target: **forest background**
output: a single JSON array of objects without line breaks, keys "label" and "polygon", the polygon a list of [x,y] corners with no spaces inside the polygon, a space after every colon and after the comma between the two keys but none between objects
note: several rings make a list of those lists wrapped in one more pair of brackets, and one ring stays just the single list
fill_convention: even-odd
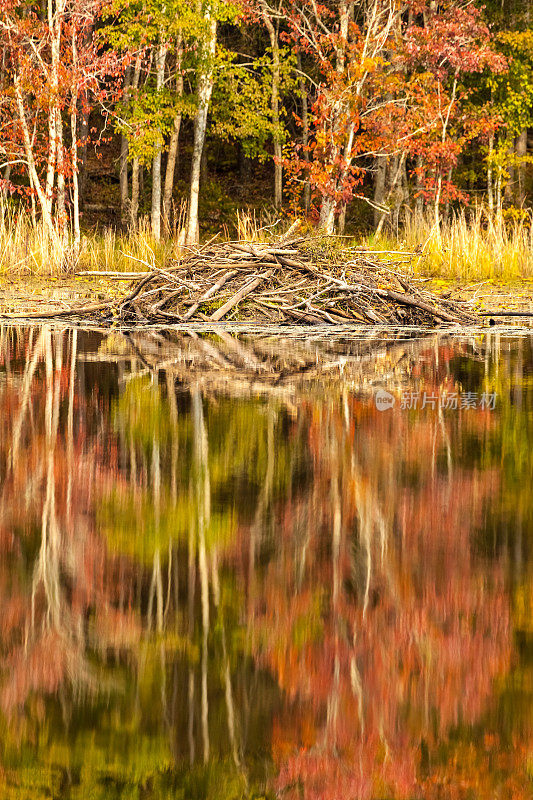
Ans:
[{"label": "forest background", "polygon": [[533,35],[530,0],[379,0],[194,0],[40,0],[0,0],[0,269],[47,272],[81,267],[131,269],[134,264],[165,262],[181,248],[214,235],[257,237],[281,230],[295,217],[327,236],[347,235],[373,248],[424,252],[423,269],[437,275],[459,277],[528,277],[533,274],[531,207],[533,144]]}]

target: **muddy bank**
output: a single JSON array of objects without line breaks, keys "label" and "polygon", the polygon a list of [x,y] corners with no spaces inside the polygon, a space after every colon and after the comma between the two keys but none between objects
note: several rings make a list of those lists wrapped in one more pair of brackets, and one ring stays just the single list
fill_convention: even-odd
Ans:
[{"label": "muddy bank", "polygon": [[75,304],[103,301],[110,299],[117,293],[118,286],[104,279],[94,280],[74,276],[56,277],[35,277],[11,276],[0,276],[0,314],[30,314],[42,311],[49,312],[60,310]]}]

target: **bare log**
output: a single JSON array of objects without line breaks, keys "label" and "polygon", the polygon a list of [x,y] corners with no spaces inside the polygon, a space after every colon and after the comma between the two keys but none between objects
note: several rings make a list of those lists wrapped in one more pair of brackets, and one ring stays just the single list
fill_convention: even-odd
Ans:
[{"label": "bare log", "polygon": [[235,294],[220,308],[209,318],[213,321],[219,321],[246,296],[253,292],[255,288],[272,274],[273,270],[268,270],[267,272],[247,284]]},{"label": "bare log", "polygon": [[223,287],[226,282],[238,274],[237,269],[226,273],[209,289],[200,297],[198,301],[193,304],[189,310],[183,317],[183,321],[189,320],[197,310],[200,305],[215,295]]}]

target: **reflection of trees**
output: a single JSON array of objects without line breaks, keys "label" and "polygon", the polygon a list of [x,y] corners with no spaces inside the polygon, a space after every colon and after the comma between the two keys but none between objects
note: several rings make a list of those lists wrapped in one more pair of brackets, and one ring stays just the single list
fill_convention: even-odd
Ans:
[{"label": "reflection of trees", "polygon": [[[416,791],[424,775],[420,770],[451,728],[469,727],[480,720],[495,687],[495,679],[509,671],[511,648],[509,605],[506,583],[506,554],[481,557],[474,547],[473,532],[486,525],[487,501],[499,496],[493,452],[495,424],[485,413],[467,417],[444,420],[438,414],[413,416],[408,427],[406,413],[369,414],[367,406],[326,402],[310,408],[310,441],[315,460],[313,489],[283,510],[281,532],[284,542],[257,590],[256,653],[275,673],[292,702],[276,725],[276,748],[280,769],[278,788],[291,796],[332,797],[404,796]],[[484,469],[473,471],[461,449],[461,436],[476,440],[488,455]],[[437,791],[453,772],[449,765],[438,770],[435,784],[423,782],[424,792]],[[455,378],[449,364],[445,376],[425,374],[428,387]],[[454,776],[469,792],[480,776]],[[485,767],[488,798],[498,777]],[[323,504],[316,510],[317,484]],[[446,460],[437,469],[439,449]],[[522,796],[527,796],[527,781],[522,780]]]},{"label": "reflection of trees", "polygon": [[[478,706],[465,709],[473,721],[492,690],[492,679],[507,666],[509,642],[504,601],[498,598],[503,585],[497,571],[490,592],[478,591],[483,571],[469,562],[469,526],[481,507],[482,493],[475,508],[466,506],[473,488],[466,474],[456,479],[452,503],[446,478],[418,492],[394,493],[403,452],[400,416],[376,437],[381,420],[374,420],[367,434],[352,410],[325,403],[322,409],[314,407],[310,431],[315,459],[315,479],[322,502],[317,509],[312,495],[304,495],[284,511],[281,530],[285,543],[278,558],[273,559],[256,599],[260,605],[268,602],[264,612],[255,616],[258,656],[268,663],[295,704],[279,722],[279,736],[294,736],[277,744],[281,757],[280,785],[286,790],[302,788],[306,796],[372,796],[378,781],[385,781],[382,792],[414,791],[419,738],[431,739],[457,720],[465,694]],[[303,519],[307,527],[306,562],[302,579],[300,538]],[[426,430],[426,453],[418,449],[415,459],[431,454],[432,430]],[[387,520],[384,500],[395,516]],[[474,619],[480,631],[472,637]],[[467,508],[466,525],[460,519]],[[308,730],[312,718],[315,731]]]},{"label": "reflection of trees", "polygon": [[[265,742],[278,774],[272,785],[292,797],[435,796],[453,770],[435,755],[448,733],[490,719],[494,680],[508,672],[511,654],[508,557],[517,541],[503,547],[498,513],[487,516],[487,499],[501,496],[501,509],[508,508],[496,456],[505,452],[523,418],[506,405],[501,418],[475,412],[469,415],[377,413],[365,397],[376,381],[394,388],[486,387],[506,386],[519,367],[499,357],[498,343],[450,346],[446,338],[414,342],[294,343],[282,350],[269,340],[157,334],[99,337],[60,331],[4,329],[0,338],[6,380],[0,386],[2,408],[0,538],[4,554],[0,567],[0,649],[5,742],[0,757],[16,787],[53,762],[75,798],[90,790],[99,798],[112,786],[118,797],[142,790],[146,796],[240,796],[265,784]],[[529,504],[524,490],[520,568],[511,582],[515,623],[526,627]],[[23,777],[14,753],[21,741],[38,740],[45,716],[49,725]],[[491,529],[498,535],[492,549],[472,535]],[[450,746],[449,759],[461,764],[462,748]],[[521,703],[502,694],[500,703]]]},{"label": "reflection of trees", "polygon": [[[66,450],[72,460],[75,448],[72,424],[74,393],[68,388],[67,413],[69,422],[64,436],[59,440],[60,408],[69,378],[63,367],[63,354],[68,348],[72,366],[76,358],[76,337],[59,334],[53,338],[49,329],[43,329],[36,338],[30,337],[18,411],[14,416],[12,437],[4,435],[2,442],[7,447],[7,473],[4,479],[1,506],[2,523],[21,534],[14,544],[6,568],[8,574],[20,574],[16,559],[17,550],[35,546],[35,557],[26,561],[27,572],[8,598],[8,603],[18,605],[17,619],[12,619],[13,627],[5,631],[6,659],[9,675],[2,692],[2,703],[6,710],[24,702],[28,692],[40,688],[55,690],[67,676],[80,688],[87,690],[94,684],[94,676],[86,658],[87,643],[82,614],[92,588],[87,581],[79,555],[91,544],[85,524],[80,524],[74,529],[72,478],[63,467]],[[37,393],[34,379],[39,366],[44,366],[45,374]],[[9,396],[14,387],[7,386],[2,400],[9,406],[13,400]],[[76,588],[79,607],[71,602],[71,586]],[[23,602],[27,590],[29,603]]]},{"label": "reflection of trees", "polygon": [[[279,464],[289,464],[288,448],[274,440],[277,412],[258,402],[236,419],[229,401],[207,413],[200,389],[176,393],[172,374],[167,371],[166,390],[155,382],[131,380],[110,406],[107,397],[77,383],[77,335],[44,329],[35,336],[20,332],[4,339],[3,362],[18,366],[0,392],[4,412],[3,461],[10,469],[3,489],[0,524],[3,534],[14,543],[0,566],[0,590],[11,610],[1,630],[2,705],[10,738],[17,714],[24,713],[26,734],[38,736],[43,712],[34,702],[58,695],[63,721],[49,739],[70,736],[62,727],[83,726],[87,702],[92,708],[88,729],[62,764],[68,784],[81,761],[91,766],[84,778],[96,792],[100,779],[144,785],[156,775],[163,791],[174,781],[213,785],[212,796],[246,785],[248,778],[244,765],[245,737],[258,728],[252,698],[243,699],[258,683],[242,647],[234,647],[234,602],[226,593],[227,577],[219,566],[238,529],[237,509],[228,501],[236,487],[238,499],[260,493],[265,471],[271,475],[275,449],[282,453]],[[90,742],[93,724],[125,754],[123,762],[104,766],[109,754],[104,743]],[[184,755],[184,741],[188,743],[186,760],[207,762],[208,772],[165,772],[170,757],[177,766]],[[41,770],[52,752],[41,738]],[[106,710],[110,696],[116,711],[112,724]],[[163,738],[148,732],[163,723]],[[287,475],[277,475],[278,490],[287,483]],[[17,504],[21,496],[27,500],[24,509]],[[20,585],[13,586],[13,576],[21,576]],[[23,357],[26,364],[21,376],[19,364]]]}]

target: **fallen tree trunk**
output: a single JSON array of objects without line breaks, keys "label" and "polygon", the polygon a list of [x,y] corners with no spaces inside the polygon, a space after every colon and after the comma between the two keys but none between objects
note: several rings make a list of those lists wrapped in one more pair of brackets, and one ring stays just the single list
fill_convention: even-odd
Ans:
[{"label": "fallen tree trunk", "polygon": [[233,270],[226,273],[212,286],[206,291],[202,295],[197,302],[194,303],[189,310],[183,317],[183,321],[189,320],[194,314],[202,303],[206,301],[216,294],[221,289],[225,283],[236,275],[237,271]]}]

